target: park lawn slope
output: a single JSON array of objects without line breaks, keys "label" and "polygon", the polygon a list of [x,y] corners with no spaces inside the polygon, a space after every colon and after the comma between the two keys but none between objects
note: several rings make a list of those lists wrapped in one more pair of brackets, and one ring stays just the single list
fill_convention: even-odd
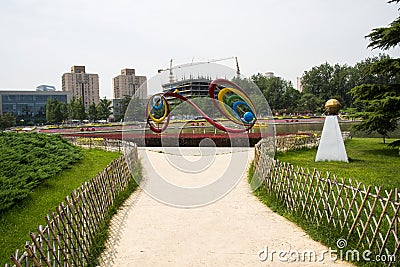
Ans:
[{"label": "park lawn slope", "polygon": [[82,150],[82,159],[67,169],[48,179],[40,185],[26,198],[15,205],[10,209],[0,215],[0,243],[3,247],[0,251],[0,266],[4,266],[5,262],[10,262],[9,257],[18,249],[22,250],[26,240],[29,240],[29,233],[34,230],[40,224],[45,224],[44,218],[49,210],[53,210],[75,189],[81,186],[82,182],[88,181],[107,166],[113,160],[119,157],[119,153],[105,151],[92,149],[93,150]]},{"label": "park lawn slope", "polygon": [[80,160],[82,156],[81,150],[75,147],[57,135],[49,135],[37,133],[15,133],[11,132],[7,133],[3,132],[0,135],[0,214],[28,196],[33,189],[47,179],[53,176],[64,169],[68,168],[74,163]]},{"label": "park lawn slope", "polygon": [[315,162],[315,157],[318,149],[303,149],[277,153],[276,157],[279,161],[291,163],[293,165],[308,168],[311,172],[314,168],[323,173],[329,172],[336,175],[341,178],[348,178],[359,181],[366,185],[381,186],[385,189],[400,188],[400,157],[398,149],[389,148],[387,144],[383,144],[382,139],[378,138],[354,138],[346,141],[345,145],[347,153],[349,159],[349,163],[341,162]]}]

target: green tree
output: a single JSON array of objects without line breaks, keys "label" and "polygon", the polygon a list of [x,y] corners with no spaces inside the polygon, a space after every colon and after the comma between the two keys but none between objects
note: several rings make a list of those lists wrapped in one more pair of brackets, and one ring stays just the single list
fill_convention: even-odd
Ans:
[{"label": "green tree", "polygon": [[90,106],[89,104],[88,115],[91,121],[93,121],[97,120],[97,108],[95,103],[93,102]]},{"label": "green tree", "polygon": [[60,102],[60,106],[59,109],[61,117],[61,121],[64,121],[68,119],[68,111],[67,104],[62,102]]},{"label": "green tree", "polygon": [[4,116],[0,116],[0,129],[3,130],[7,128],[11,127],[15,124],[16,120],[12,113],[6,113],[2,115]]},{"label": "green tree", "polygon": [[[369,35],[365,36],[370,39],[370,43],[369,43],[368,47],[371,47],[373,49],[379,48],[385,50],[396,47],[400,44],[400,17],[396,18],[388,27],[375,28]],[[390,3],[399,3],[400,1],[400,0],[391,0],[387,2]]]},{"label": "green tree", "polygon": [[128,95],[124,95],[124,96],[121,101],[120,104],[118,112],[119,112],[119,116],[116,116],[115,119],[116,121],[120,121],[124,119],[125,114],[128,108],[130,102],[132,98],[132,97]]},{"label": "green tree", "polygon": [[[398,126],[398,121],[400,117],[400,58],[384,58],[375,63],[370,64],[367,73],[377,77],[379,82],[364,84],[355,87],[350,91],[356,103],[361,103],[364,109],[354,115],[364,119],[355,127],[361,130],[365,130],[369,133],[375,131],[382,135],[384,144],[386,138],[390,132],[394,131]],[[400,17],[391,23],[388,27],[375,29],[366,37],[370,39],[369,47],[373,49],[380,48],[386,50],[399,45],[400,41]],[[400,0],[392,0],[388,3],[394,2],[399,3]]]},{"label": "green tree", "polygon": [[262,92],[264,96],[268,102],[273,112],[279,111],[283,111],[288,108],[285,104],[283,100],[283,96],[285,92],[294,89],[291,82],[283,79],[279,77],[267,77],[259,73],[252,76],[251,79],[258,87]]},{"label": "green tree", "polygon": [[55,118],[54,112],[53,105],[51,100],[49,96],[47,99],[46,106],[46,118],[47,122],[52,123],[54,122],[54,116]]},{"label": "green tree", "polygon": [[390,81],[390,77],[386,75],[382,76],[378,76],[374,74],[370,73],[370,69],[373,64],[382,60],[391,58],[385,54],[379,54],[379,56],[371,57],[365,59],[355,64],[351,71],[351,74],[349,78],[349,83],[352,88],[364,84],[385,83]]},{"label": "green tree", "polygon": [[265,100],[267,99],[264,97],[262,92],[260,93],[261,89],[253,82],[253,78],[256,79],[261,79],[266,78],[261,75],[262,74],[257,74],[252,77],[248,78],[244,78],[236,77],[233,78],[232,81],[233,82],[239,86],[244,90],[251,100],[256,108],[257,116],[262,117],[264,117],[271,116],[270,111],[270,105],[268,101],[268,106]]},{"label": "green tree", "polygon": [[74,96],[70,101],[71,102],[67,105],[68,117],[71,119],[75,119],[82,120],[86,119],[87,115],[81,98],[76,99]]},{"label": "green tree", "polygon": [[334,64],[333,66],[328,63],[325,63],[318,66],[314,67],[310,70],[305,72],[302,77],[303,93],[307,93],[312,94],[321,99],[325,101],[331,98],[337,98],[340,100],[342,107],[346,108],[352,106],[352,98],[348,94],[351,89],[355,85],[350,82],[354,71],[352,67],[345,65]]},{"label": "green tree", "polygon": [[301,99],[301,93],[297,90],[293,88],[288,88],[284,93],[282,97],[283,105],[285,108],[287,113],[295,113],[299,111],[298,107],[300,99]]},{"label": "green tree", "polygon": [[87,118],[87,114],[86,114],[84,105],[81,97],[76,101],[75,105],[76,115],[77,116],[76,118],[80,120],[83,120]]},{"label": "green tree", "polygon": [[112,113],[111,110],[111,106],[112,102],[104,97],[104,99],[100,99],[100,101],[98,105],[97,106],[97,115],[99,119],[102,119],[107,120]]},{"label": "green tree", "polygon": [[311,93],[303,93],[300,99],[299,99],[297,108],[300,112],[304,113],[308,113],[321,112],[323,107],[324,101],[322,99]]},{"label": "green tree", "polygon": [[75,112],[76,114],[75,107],[76,99],[77,98],[73,97],[72,98],[68,104],[67,106],[68,116],[69,119],[75,119],[76,117]]},{"label": "green tree", "polygon": [[46,119],[48,123],[59,123],[63,121],[63,120],[67,118],[67,109],[65,104],[59,101],[55,98],[54,97],[51,101],[50,96],[47,100],[46,107]]},{"label": "green tree", "polygon": [[57,101],[57,99],[53,99],[54,103],[55,102],[54,106],[55,110],[55,122],[59,123],[63,121],[65,117],[65,113],[63,113],[64,108],[65,104],[61,102]]}]

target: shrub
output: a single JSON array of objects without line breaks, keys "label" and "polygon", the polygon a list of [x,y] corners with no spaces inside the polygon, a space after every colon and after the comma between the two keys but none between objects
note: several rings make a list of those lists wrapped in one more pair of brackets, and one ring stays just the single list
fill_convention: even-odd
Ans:
[{"label": "shrub", "polygon": [[57,135],[49,135],[37,133],[0,133],[0,213],[28,195],[35,187],[46,179],[54,175],[64,169],[70,167],[72,163],[76,162],[82,158],[82,154],[79,148],[73,146]]}]

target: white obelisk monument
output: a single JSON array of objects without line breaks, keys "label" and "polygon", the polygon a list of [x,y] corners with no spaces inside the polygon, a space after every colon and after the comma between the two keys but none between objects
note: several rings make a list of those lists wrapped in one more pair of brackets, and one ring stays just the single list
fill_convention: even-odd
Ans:
[{"label": "white obelisk monument", "polygon": [[325,120],[321,137],[315,161],[339,161],[348,162],[348,159],[338,120],[337,115],[340,107],[340,103],[335,99],[331,99],[326,102],[325,107],[328,114]]}]

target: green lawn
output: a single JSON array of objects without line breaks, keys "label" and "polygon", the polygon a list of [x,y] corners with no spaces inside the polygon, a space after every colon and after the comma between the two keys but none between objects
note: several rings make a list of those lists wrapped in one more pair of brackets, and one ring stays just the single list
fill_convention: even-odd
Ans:
[{"label": "green lawn", "polygon": [[69,169],[63,171],[50,178],[37,187],[27,198],[17,204],[11,209],[0,215],[0,243],[2,247],[0,251],[0,266],[4,266],[6,262],[10,262],[9,257],[18,249],[22,250],[25,243],[29,238],[29,233],[34,230],[39,224],[45,224],[44,218],[49,210],[54,210],[59,203],[63,201],[65,197],[80,186],[82,182],[87,181],[103,169],[113,160],[119,157],[119,153],[96,150],[82,150],[83,158]]},{"label": "green lawn", "polygon": [[339,162],[314,162],[317,149],[306,149],[284,152],[278,152],[276,158],[281,161],[290,163],[296,166],[300,166],[312,170],[315,168],[322,173],[330,172],[337,175],[338,177],[355,179],[367,185],[371,185],[378,186],[382,185],[385,189],[400,188],[400,157],[398,149],[389,148],[383,143],[381,138],[353,138],[345,142],[346,151],[349,159],[349,163]]},{"label": "green lawn", "polygon": [[[386,189],[390,189],[396,187],[400,187],[400,157],[398,149],[387,148],[387,144],[383,144],[381,138],[354,138],[345,142],[346,149],[349,159],[349,163],[339,162],[314,162],[317,149],[304,149],[277,153],[276,158],[283,162],[288,162],[296,166],[309,168],[311,172],[314,168],[326,175],[326,171],[343,178],[350,178],[361,182],[366,185],[374,185],[378,186],[382,185]],[[299,213],[292,212],[288,211],[283,201],[267,191],[262,185],[254,193],[260,200],[274,211],[297,224],[307,232],[310,237],[317,241],[321,242],[327,246],[333,248],[337,247],[336,243],[339,238],[343,238],[343,235],[338,228],[333,227],[333,223],[328,223],[323,220],[321,224],[307,219]],[[354,236],[347,239],[349,251],[356,248],[362,250],[358,245],[358,239]],[[382,263],[361,261],[352,261],[356,266],[387,266]],[[249,182],[253,176],[254,170],[253,163],[249,170]],[[382,222],[381,228],[389,227]],[[389,245],[390,251],[394,251],[395,248]],[[393,211],[390,211],[389,216],[393,216]]]}]

